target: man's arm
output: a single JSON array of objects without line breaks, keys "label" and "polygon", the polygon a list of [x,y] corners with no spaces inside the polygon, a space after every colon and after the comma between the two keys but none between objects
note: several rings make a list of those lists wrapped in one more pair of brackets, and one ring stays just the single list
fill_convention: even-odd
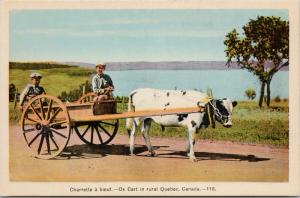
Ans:
[{"label": "man's arm", "polygon": [[43,87],[41,87],[42,91],[41,90],[42,93],[40,94],[46,94],[46,93]]},{"label": "man's arm", "polygon": [[109,86],[112,86],[110,87],[114,88],[113,82],[110,76],[108,75],[105,76],[108,78],[106,78],[108,82]]},{"label": "man's arm", "polygon": [[24,89],[20,96],[20,99],[19,104],[22,106],[26,98],[26,96],[27,96],[29,91],[30,85],[27,85]]}]

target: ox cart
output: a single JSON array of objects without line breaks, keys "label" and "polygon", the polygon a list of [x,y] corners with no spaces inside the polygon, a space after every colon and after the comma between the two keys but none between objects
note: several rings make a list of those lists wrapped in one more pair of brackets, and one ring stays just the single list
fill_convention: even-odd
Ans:
[{"label": "ox cart", "polygon": [[102,101],[97,106],[97,115],[95,115],[95,110],[93,100],[94,95],[92,92],[81,97],[78,101],[70,103],[64,103],[56,97],[44,94],[35,97],[29,100],[23,110],[21,119],[20,121],[23,135],[27,145],[35,157],[43,159],[50,159],[59,155],[63,152],[69,141],[71,134],[75,132],[82,141],[87,144],[93,146],[99,146],[108,144],[113,140],[118,130],[119,124],[119,119],[148,116],[158,116],[175,114],[204,112],[204,107],[175,108],[171,109],[156,109],[128,112],[116,112],[117,104],[115,99]]}]

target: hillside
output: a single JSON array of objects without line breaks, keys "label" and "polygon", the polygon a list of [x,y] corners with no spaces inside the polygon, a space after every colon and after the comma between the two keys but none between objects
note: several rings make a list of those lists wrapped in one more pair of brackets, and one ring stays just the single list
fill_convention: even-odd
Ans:
[{"label": "hillside", "polygon": [[[234,65],[228,68],[225,61],[175,61],[171,61],[151,62],[140,61],[138,62],[107,62],[107,70],[112,70],[110,71],[119,70],[215,70],[236,69],[240,69],[235,65]],[[83,67],[93,67],[96,65],[91,63],[77,62],[63,62],[63,64],[76,65]]]},{"label": "hillside", "polygon": [[[113,71],[122,70],[225,70],[240,69],[235,62],[230,67],[226,66],[226,62],[224,61],[185,61],[187,62],[181,61],[172,61],[150,62],[146,62],[141,61],[137,62],[107,62],[107,70]],[[96,65],[91,63],[77,62],[63,62],[64,64],[75,65],[82,67],[90,68],[95,66]],[[285,67],[281,70],[288,70],[288,67]]]},{"label": "hillside", "polygon": [[[107,70],[110,71],[133,70],[225,70],[240,69],[235,62],[230,67],[226,66],[226,61],[185,61],[187,62],[181,61],[172,61],[150,62],[145,62],[141,61],[139,62],[107,62]],[[94,68],[95,64],[91,63],[79,62],[10,62],[10,69],[40,69],[63,68],[76,67],[89,68]],[[281,70],[288,70],[288,67],[285,67]]]}]

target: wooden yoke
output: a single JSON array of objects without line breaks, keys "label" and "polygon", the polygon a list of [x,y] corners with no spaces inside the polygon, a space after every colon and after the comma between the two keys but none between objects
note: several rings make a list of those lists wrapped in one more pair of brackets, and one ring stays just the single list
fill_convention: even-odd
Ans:
[{"label": "wooden yoke", "polygon": [[[207,109],[210,125],[211,123],[212,128],[215,128],[215,121],[213,115],[213,110],[210,105],[207,105]],[[213,99],[212,89],[210,88],[207,89],[207,94],[209,98],[209,99]]]}]

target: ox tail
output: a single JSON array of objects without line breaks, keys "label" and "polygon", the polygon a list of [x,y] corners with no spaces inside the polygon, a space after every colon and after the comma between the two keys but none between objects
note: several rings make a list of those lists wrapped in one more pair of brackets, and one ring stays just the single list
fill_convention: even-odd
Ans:
[{"label": "ox tail", "polygon": [[[137,92],[133,91],[135,92],[131,92],[129,95],[128,104],[128,112],[134,112],[134,107],[132,99],[133,97]],[[131,132],[134,119],[135,118],[126,118],[126,127],[129,137],[131,133]]]}]

